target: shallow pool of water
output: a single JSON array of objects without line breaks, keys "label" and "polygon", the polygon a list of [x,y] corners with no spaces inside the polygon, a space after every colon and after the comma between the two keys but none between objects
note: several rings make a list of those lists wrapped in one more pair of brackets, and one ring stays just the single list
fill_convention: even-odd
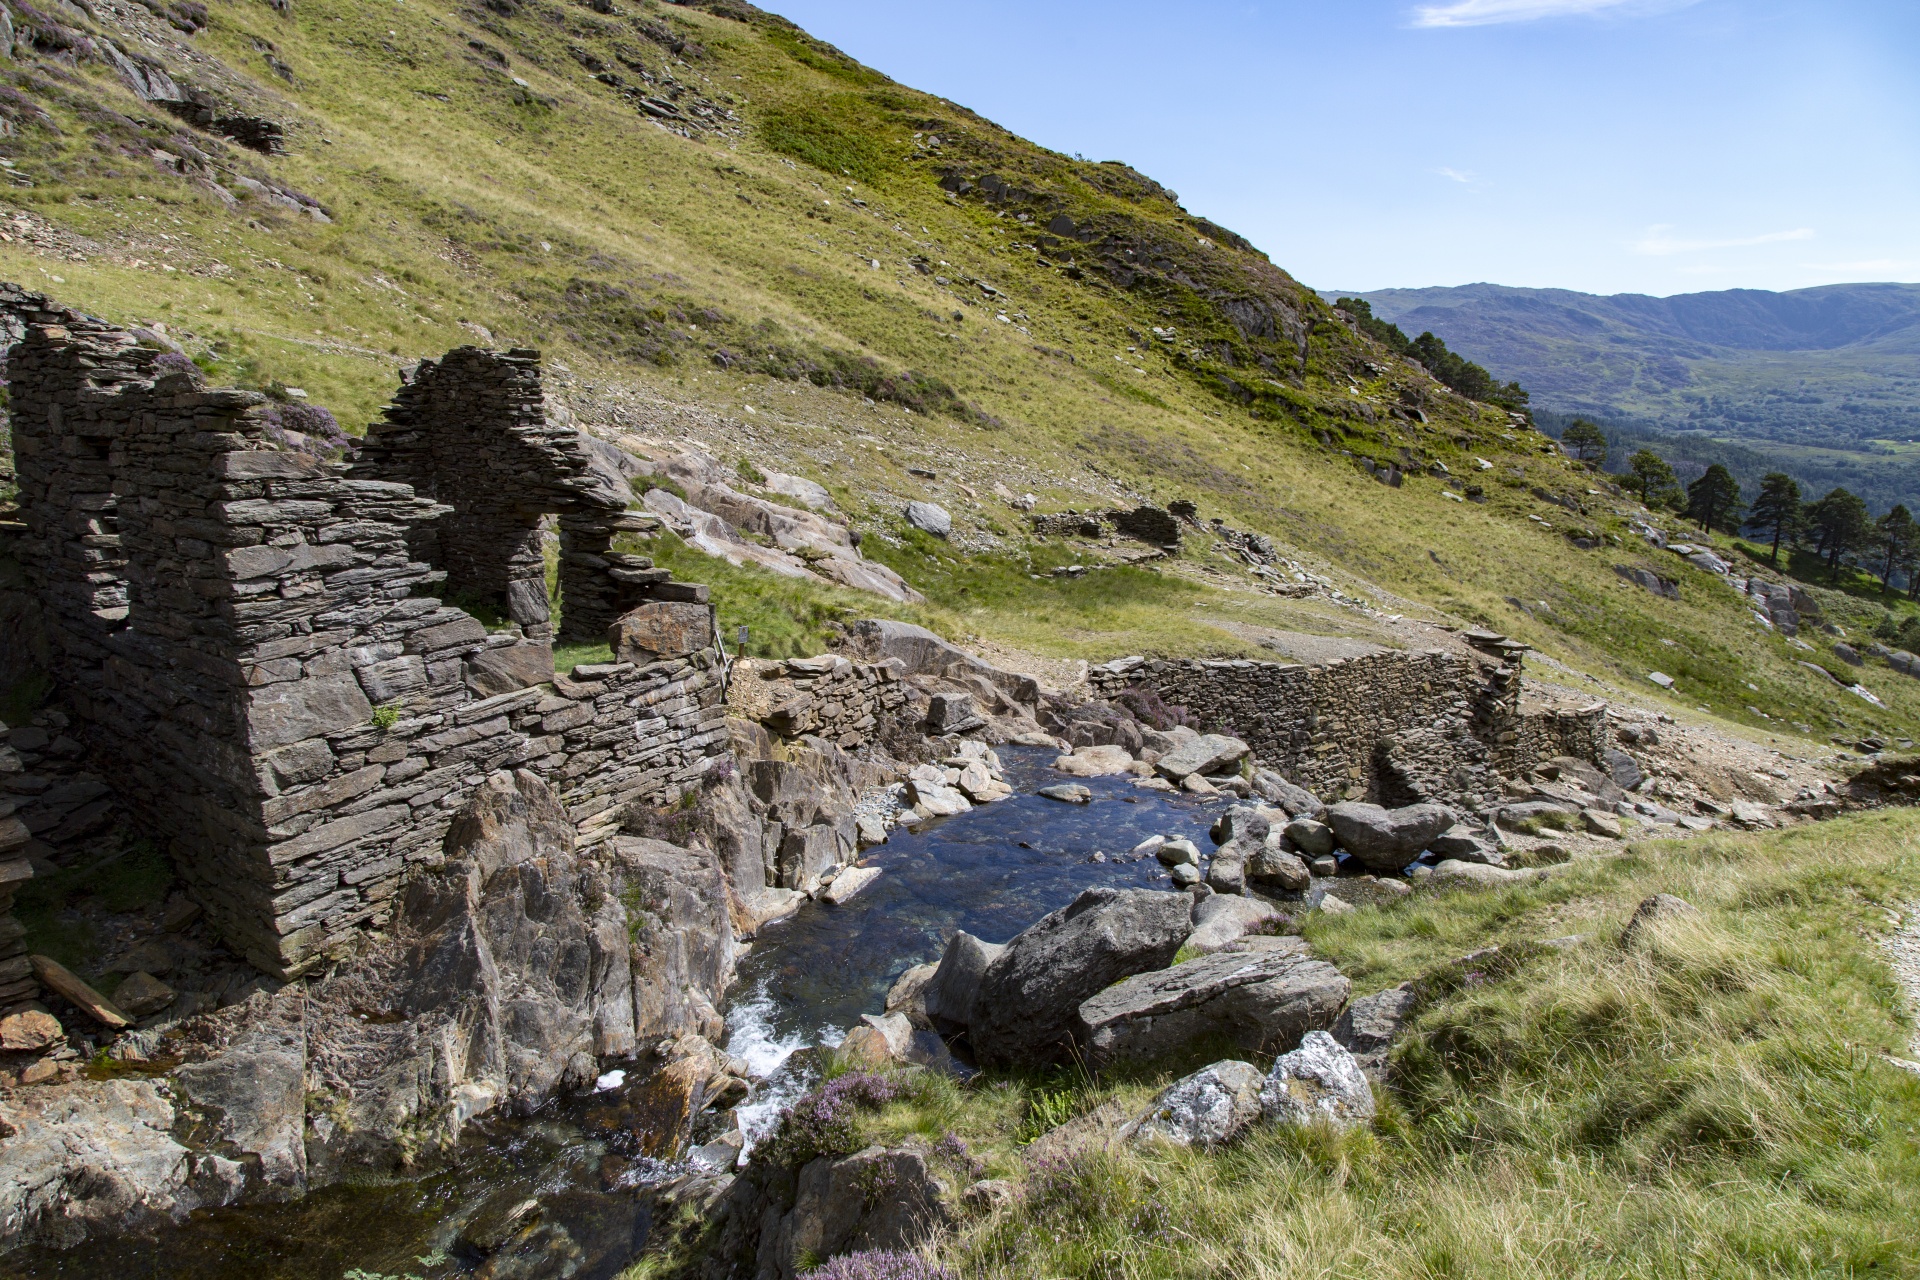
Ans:
[{"label": "shallow pool of water", "polygon": [[1127,777],[1080,779],[1095,795],[1090,805],[1072,805],[1034,795],[1036,789],[1063,780],[1047,766],[1058,753],[1037,748],[998,748],[1016,796],[912,831],[896,830],[888,844],[869,851],[864,862],[884,869],[874,884],[846,905],[807,904],[794,917],[764,929],[741,966],[729,1019],[729,1052],[747,1058],[769,1085],[741,1114],[750,1139],[763,1136],[779,1113],[809,1082],[804,1069],[784,1069],[792,1053],[812,1045],[834,1045],[863,1014],[880,1014],[888,987],[905,969],[938,959],[948,937],[959,928],[991,942],[1003,942],[1090,886],[1169,887],[1164,867],[1154,858],[1131,859],[1129,850],[1150,836],[1187,837],[1208,850],[1207,829],[1230,799],[1140,789]]}]

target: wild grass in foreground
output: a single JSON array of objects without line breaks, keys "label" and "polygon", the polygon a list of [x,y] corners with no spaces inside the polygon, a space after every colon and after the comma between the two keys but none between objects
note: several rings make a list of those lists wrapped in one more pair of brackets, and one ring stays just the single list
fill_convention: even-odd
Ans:
[{"label": "wild grass in foreground", "polygon": [[[1267,1128],[1217,1154],[1158,1147],[1031,1161],[1021,1144],[1041,1128],[1114,1097],[1139,1105],[1160,1080],[982,1079],[967,1088],[925,1079],[861,1122],[855,1144],[921,1135],[965,1156],[952,1175],[1012,1177],[1021,1189],[1013,1203],[962,1225],[938,1246],[939,1261],[966,1277],[1496,1277],[1920,1275],[1920,1080],[1886,1061],[1908,1040],[1901,993],[1872,940],[1920,896],[1919,817],[1890,811],[1778,833],[1639,844],[1615,857],[1578,863],[1548,882],[1496,892],[1431,894],[1308,923],[1314,947],[1355,977],[1357,994],[1423,976],[1430,997],[1394,1061],[1395,1084],[1373,1129],[1348,1135]],[[1634,905],[1655,892],[1675,893],[1701,909],[1627,950],[1618,941]],[[1447,967],[1464,953],[1498,943],[1508,960]]]}]

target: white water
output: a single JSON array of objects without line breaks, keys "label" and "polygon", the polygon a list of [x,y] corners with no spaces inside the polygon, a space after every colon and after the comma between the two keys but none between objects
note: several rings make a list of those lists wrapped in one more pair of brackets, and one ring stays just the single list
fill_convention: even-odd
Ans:
[{"label": "white water", "polygon": [[764,980],[751,991],[735,999],[729,1012],[727,1052],[746,1061],[751,1076],[757,1081],[752,1099],[736,1111],[748,1150],[773,1132],[782,1114],[807,1091],[815,1079],[811,1069],[787,1070],[788,1061],[800,1050],[813,1046],[838,1047],[846,1033],[832,1026],[823,1026],[811,1040],[799,1030],[780,1035],[774,1023],[775,1005]]}]

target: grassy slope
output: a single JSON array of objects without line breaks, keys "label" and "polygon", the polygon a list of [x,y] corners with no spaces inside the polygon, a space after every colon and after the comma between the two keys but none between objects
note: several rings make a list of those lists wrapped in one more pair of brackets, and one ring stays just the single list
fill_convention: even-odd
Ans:
[{"label": "grassy slope", "polygon": [[[643,407],[602,421],[657,432],[661,405],[705,406],[727,417],[719,433],[828,482],[861,526],[898,538],[898,501],[923,494],[949,503],[970,536],[998,541],[1003,559],[969,559],[904,538],[869,546],[928,591],[947,629],[1064,656],[1100,658],[1130,651],[1250,652],[1209,617],[1338,630],[1338,610],[1219,588],[1249,581],[1228,559],[1198,554],[1179,569],[1195,586],[1109,573],[1077,583],[1033,582],[1015,516],[984,493],[996,478],[1058,506],[1185,496],[1237,526],[1271,532],[1293,555],[1398,612],[1443,610],[1517,634],[1576,667],[1641,690],[1650,668],[1682,677],[1677,709],[1704,706],[1755,726],[1911,732],[1920,687],[1881,668],[1862,677],[1893,709],[1878,713],[1797,664],[1805,655],[1762,633],[1725,588],[1682,567],[1684,601],[1668,604],[1621,582],[1609,566],[1646,558],[1587,481],[1498,411],[1468,405],[1368,347],[1288,277],[1127,170],[1047,154],[954,106],[887,82],[773,20],[747,23],[692,9],[626,5],[615,18],[560,4],[509,5],[515,16],[427,1],[390,8],[306,0],[286,18],[257,3],[220,3],[195,45],[248,75],[296,124],[291,156],[267,161],[230,149],[231,164],[321,198],[336,219],[329,227],[249,201],[230,211],[200,188],[97,144],[172,133],[92,63],[66,89],[31,71],[18,82],[61,122],[61,136],[30,128],[0,146],[37,185],[11,198],[63,230],[107,245],[83,263],[0,243],[0,270],[119,320],[158,319],[185,333],[224,380],[301,385],[352,427],[373,417],[403,362],[491,332],[497,344],[535,344],[566,365],[576,404],[621,388]],[[735,136],[675,137],[588,76],[571,47],[614,67],[621,52],[736,111]],[[1425,475],[1387,490],[1317,438],[1354,454],[1441,462],[1488,488],[1485,507],[1449,502]],[[861,355],[890,379],[880,404],[784,376],[803,367],[857,371]],[[1066,211],[1097,240],[1053,248],[1044,266],[1016,211]],[[1000,173],[1029,193],[1000,207],[937,186],[942,172]],[[858,606],[812,597],[782,646],[818,643],[820,618]],[[676,60],[627,20],[670,27],[701,46]],[[108,100],[135,124],[83,120],[58,97]],[[1595,515],[1579,520],[1532,497],[1534,486],[1581,495]],[[1623,545],[1580,554],[1564,540],[1570,527],[1611,531]],[[742,612],[764,607],[762,577],[729,575]],[[266,72],[261,41],[294,70],[291,87]],[[1425,405],[1429,426],[1388,416],[1403,398]],[[943,458],[938,483],[907,476],[905,464]],[[469,48],[469,39],[506,52],[504,70]]]},{"label": "grassy slope", "polygon": [[[1920,886],[1911,814],[1884,813],[1791,832],[1638,845],[1611,859],[1580,862],[1544,884],[1489,893],[1430,894],[1306,924],[1315,948],[1354,976],[1356,995],[1426,976],[1434,993],[1396,1057],[1397,1086],[1371,1130],[1345,1136],[1263,1130],[1223,1155],[1155,1148],[1032,1165],[1019,1145],[1050,1125],[1115,1098],[1139,1108],[1172,1073],[1093,1082],[1062,1074],[961,1091],[934,1080],[864,1122],[859,1142],[959,1136],[987,1175],[1015,1178],[1022,1195],[1010,1207],[964,1224],[940,1250],[964,1275],[1470,1277],[1920,1275],[1920,1081],[1883,1056],[1906,1056],[1911,1024],[1873,942],[1908,910]],[[1625,951],[1615,942],[1635,903],[1656,891],[1682,895],[1704,914],[1661,932],[1654,946]],[[1496,942],[1516,963],[1450,967],[1454,958]],[[1561,950],[1537,944],[1577,932],[1584,939]]]}]

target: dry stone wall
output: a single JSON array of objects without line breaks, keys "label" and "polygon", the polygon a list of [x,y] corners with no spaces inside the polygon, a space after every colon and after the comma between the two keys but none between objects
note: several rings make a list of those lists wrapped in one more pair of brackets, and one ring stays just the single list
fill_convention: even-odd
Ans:
[{"label": "dry stone wall", "polygon": [[1392,805],[1432,798],[1477,805],[1498,796],[1498,778],[1559,754],[1597,760],[1606,744],[1603,707],[1579,712],[1524,713],[1520,707],[1520,658],[1484,659],[1439,651],[1390,651],[1318,665],[1227,661],[1123,659],[1089,671],[1092,690],[1110,701],[1133,689],[1150,690],[1167,704],[1186,707],[1199,727],[1235,734],[1249,743],[1262,763],[1326,798],[1369,798]]},{"label": "dry stone wall", "polygon": [[[526,633],[537,621],[495,633],[436,594],[450,572],[416,556],[433,524],[461,512],[398,483],[273,448],[254,393],[204,388],[190,370],[168,371],[121,330],[67,312],[25,306],[26,336],[10,353],[11,419],[23,528],[12,548],[38,612],[58,693],[116,786],[155,831],[169,838],[176,864],[228,941],[264,970],[297,974],[386,914],[407,865],[437,855],[451,817],[495,769],[526,768],[554,786],[585,844],[613,837],[629,803],[678,796],[728,749],[709,606],[687,602],[645,604],[635,612],[671,611],[673,626],[648,628],[653,648],[622,642],[622,659],[558,676]],[[474,436],[475,457],[512,457],[525,447],[537,377],[530,353],[455,361],[488,393],[517,378],[513,413]],[[483,504],[480,519],[453,522],[459,554],[474,562],[489,545],[510,562],[496,583],[519,583],[526,541],[493,536],[512,525]],[[444,371],[402,395],[418,421],[457,417],[420,388],[437,388],[465,410],[483,404]]]},{"label": "dry stone wall", "polygon": [[733,704],[785,740],[814,735],[849,751],[864,747],[879,737],[889,721],[911,714],[912,693],[904,680],[904,664],[897,660],[874,663],[857,662],[835,653],[816,657],[776,661],[745,660],[735,664]]}]

